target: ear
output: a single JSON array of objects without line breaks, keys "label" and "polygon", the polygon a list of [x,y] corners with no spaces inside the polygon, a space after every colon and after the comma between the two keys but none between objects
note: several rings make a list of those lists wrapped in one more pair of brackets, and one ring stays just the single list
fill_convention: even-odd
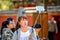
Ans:
[{"label": "ear", "polygon": [[9,25],[6,26],[9,27]]}]

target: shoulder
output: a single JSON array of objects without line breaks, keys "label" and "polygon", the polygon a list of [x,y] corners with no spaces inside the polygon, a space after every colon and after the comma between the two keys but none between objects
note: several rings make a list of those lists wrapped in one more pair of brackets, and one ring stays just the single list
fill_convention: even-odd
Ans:
[{"label": "shoulder", "polygon": [[29,26],[28,29],[29,27],[30,32],[34,32],[35,29]]},{"label": "shoulder", "polygon": [[6,28],[3,29],[3,30],[3,34],[5,31],[5,33],[9,33],[11,31]]},{"label": "shoulder", "polygon": [[13,33],[16,34],[20,31],[20,28],[18,29]]},{"label": "shoulder", "polygon": [[54,22],[55,23],[56,23],[55,19]]},{"label": "shoulder", "polygon": [[48,20],[48,24],[49,23],[52,21]]},{"label": "shoulder", "polygon": [[29,30],[32,30],[35,29],[29,26],[28,27]]},{"label": "shoulder", "polygon": [[12,36],[13,35],[12,31],[6,28],[4,28],[3,31],[2,35],[3,33],[6,37],[8,35]]},{"label": "shoulder", "polygon": [[32,27],[28,26],[28,29],[32,29]]}]

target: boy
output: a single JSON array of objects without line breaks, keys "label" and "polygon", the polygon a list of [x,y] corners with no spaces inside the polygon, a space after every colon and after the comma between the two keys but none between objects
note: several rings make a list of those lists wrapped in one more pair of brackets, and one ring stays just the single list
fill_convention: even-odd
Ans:
[{"label": "boy", "polygon": [[40,24],[36,24],[34,27],[36,34],[37,39],[40,40],[39,34],[41,30],[41,25]]}]

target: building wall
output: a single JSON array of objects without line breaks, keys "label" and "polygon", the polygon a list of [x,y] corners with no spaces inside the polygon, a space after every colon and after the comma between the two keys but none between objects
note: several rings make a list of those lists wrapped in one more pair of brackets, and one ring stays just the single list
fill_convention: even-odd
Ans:
[{"label": "building wall", "polygon": [[[1,28],[2,22],[6,20],[6,19],[10,17],[13,18],[14,18],[16,24],[18,17],[17,13],[11,13],[13,14],[9,13],[10,14],[6,13],[2,13],[4,14],[0,13],[0,30]],[[32,22],[33,18],[32,16],[27,14],[28,21],[29,21],[28,25],[31,26],[32,26],[32,25],[33,20]]]},{"label": "building wall", "polygon": [[42,28],[40,36],[42,37],[40,38],[44,37],[48,38],[48,14],[46,13],[44,13],[38,14],[36,13],[32,15],[34,16],[33,19],[34,20],[33,23],[34,24],[37,17],[39,15],[39,17],[37,21],[38,24],[41,24]]}]

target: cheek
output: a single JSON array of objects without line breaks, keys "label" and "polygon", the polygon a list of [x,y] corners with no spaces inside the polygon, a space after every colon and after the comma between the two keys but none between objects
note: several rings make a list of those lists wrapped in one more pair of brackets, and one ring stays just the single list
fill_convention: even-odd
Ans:
[{"label": "cheek", "polygon": [[14,24],[9,25],[11,26],[11,28],[15,27],[12,25]]},{"label": "cheek", "polygon": [[13,22],[13,26],[16,26],[15,22]]},{"label": "cheek", "polygon": [[37,29],[38,33],[40,30],[41,29]]},{"label": "cheek", "polygon": [[24,22],[19,22],[19,25],[23,26],[24,24]]},{"label": "cheek", "polygon": [[25,24],[28,25],[28,21],[25,21]]},{"label": "cheek", "polygon": [[13,28],[13,27],[12,23],[11,26],[10,24],[8,28]]}]

